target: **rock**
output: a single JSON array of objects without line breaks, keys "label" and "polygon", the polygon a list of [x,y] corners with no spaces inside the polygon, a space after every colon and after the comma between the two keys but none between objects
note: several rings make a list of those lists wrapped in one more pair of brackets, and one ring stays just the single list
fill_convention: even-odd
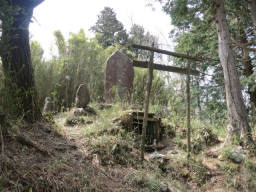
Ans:
[{"label": "rock", "polygon": [[73,126],[79,124],[84,124],[85,122],[83,118],[81,117],[73,116],[69,116],[66,118],[65,125],[69,126]]},{"label": "rock", "polygon": [[129,58],[118,50],[112,54],[108,59],[105,66],[105,70],[104,74],[105,78],[105,97],[107,102],[112,102],[115,96],[116,90],[118,94],[118,95],[121,100],[127,99],[130,100],[131,92],[132,94],[133,82],[134,74],[133,65]]},{"label": "rock", "polygon": [[216,183],[217,181],[218,180],[214,177],[213,177],[210,179],[211,183]]},{"label": "rock", "polygon": [[209,150],[211,151],[207,151],[206,154],[205,152],[206,156],[213,158],[218,158],[218,153],[219,152],[215,151]]},{"label": "rock", "polygon": [[115,118],[111,121],[114,123],[120,123],[121,119],[120,121],[120,118]]},{"label": "rock", "polygon": [[96,111],[94,110],[95,109],[89,106],[85,107],[84,109],[87,115],[97,115]]},{"label": "rock", "polygon": [[171,150],[166,153],[166,157],[169,159],[172,159],[177,153],[178,155],[178,152],[174,150]]},{"label": "rock", "polygon": [[155,154],[151,154],[149,157],[149,160],[152,161],[160,159],[166,159],[166,156],[162,154],[157,153],[153,153]]},{"label": "rock", "polygon": [[243,162],[246,156],[244,151],[242,149],[238,148],[234,148],[230,150],[230,152],[229,159],[233,162],[239,164]]},{"label": "rock", "polygon": [[218,157],[218,158],[220,161],[224,161],[225,159],[223,155],[224,154],[220,154]]},{"label": "rock", "polygon": [[50,97],[46,97],[45,99],[43,111],[45,113],[50,112],[53,110],[52,101],[51,103],[51,98]]},{"label": "rock", "polygon": [[77,88],[75,103],[76,103],[76,107],[79,108],[83,108],[87,107],[88,103],[89,105],[90,100],[90,96],[89,91],[86,84],[80,84],[78,90]]},{"label": "rock", "polygon": [[85,112],[84,108],[74,108],[70,111],[72,112],[74,116],[81,116],[86,115],[86,110]]},{"label": "rock", "polygon": [[88,106],[84,108],[74,108],[71,110],[71,114],[73,114],[75,116],[84,116],[95,115],[97,114],[95,110],[92,108]]},{"label": "rock", "polygon": [[165,184],[161,182],[160,185],[160,191],[163,192],[171,192],[168,186],[168,185]]},{"label": "rock", "polygon": [[101,162],[101,161],[98,155],[97,154],[93,154],[92,163],[92,165],[97,166],[99,166]]}]

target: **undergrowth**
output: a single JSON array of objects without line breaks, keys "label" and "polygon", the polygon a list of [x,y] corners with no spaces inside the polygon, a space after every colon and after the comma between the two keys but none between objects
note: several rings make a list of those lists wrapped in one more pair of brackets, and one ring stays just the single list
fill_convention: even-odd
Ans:
[{"label": "undergrowth", "polygon": [[[69,112],[57,114],[45,114],[48,124],[51,123],[51,129],[47,128],[46,124],[33,125],[37,128],[29,129],[24,129],[25,135],[33,140],[38,141],[37,146],[42,147],[54,155],[49,159],[45,158],[40,152],[34,153],[35,149],[28,147],[21,147],[14,150],[22,150],[21,156],[15,157],[18,153],[12,156],[20,159],[24,158],[24,164],[17,164],[13,161],[12,165],[21,172],[18,176],[25,175],[26,180],[29,184],[24,188],[20,188],[21,182],[17,182],[19,186],[15,185],[17,189],[26,189],[27,191],[37,189],[42,190],[43,184],[39,187],[32,185],[35,174],[39,178],[38,182],[44,183],[49,186],[46,191],[50,191],[54,189],[76,191],[89,189],[93,191],[102,191],[107,184],[115,179],[122,192],[124,187],[126,192],[131,187],[136,189],[132,191],[160,191],[167,186],[174,191],[172,186],[178,186],[179,189],[192,191],[196,189],[200,191],[203,187],[212,186],[211,180],[222,183],[223,189],[234,189],[234,191],[249,191],[255,187],[256,181],[256,165],[253,157],[248,156],[239,164],[233,163],[231,160],[233,146],[226,147],[219,151],[216,157],[206,157],[204,152],[208,150],[209,148],[218,144],[218,140],[223,128],[217,127],[198,120],[192,120],[192,143],[194,151],[188,160],[186,149],[187,145],[185,125],[180,124],[177,116],[175,122],[171,122],[169,117],[162,119],[163,123],[168,126],[165,127],[166,148],[160,151],[155,151],[155,154],[164,154],[166,159],[149,160],[150,154],[146,153],[147,158],[142,165],[140,161],[140,152],[136,147],[139,136],[132,132],[128,132],[119,125],[118,120],[123,111],[129,109],[127,105],[112,105],[112,108],[100,109],[97,104],[92,104],[93,108],[98,114],[94,116],[81,116],[77,117],[71,116]],[[217,170],[211,170],[204,162],[205,158],[211,159],[212,161],[217,162]],[[32,174],[27,172],[29,164],[28,162],[33,162]],[[12,128],[13,130],[20,129],[21,123],[17,122]],[[29,154],[33,154],[33,161],[28,158]],[[65,181],[67,184],[62,189],[61,184]],[[174,132],[175,137],[169,137],[171,132]],[[98,162],[94,164],[94,157],[97,157]],[[0,190],[5,184],[0,182]],[[42,160],[44,164],[37,165]],[[10,175],[9,179],[15,180]],[[14,187],[15,182],[10,186]],[[221,177],[221,182],[217,178]],[[222,159],[217,158],[221,155]],[[39,167],[43,166],[42,171]],[[39,162],[37,156],[41,159]],[[114,178],[114,174],[118,175]]]}]

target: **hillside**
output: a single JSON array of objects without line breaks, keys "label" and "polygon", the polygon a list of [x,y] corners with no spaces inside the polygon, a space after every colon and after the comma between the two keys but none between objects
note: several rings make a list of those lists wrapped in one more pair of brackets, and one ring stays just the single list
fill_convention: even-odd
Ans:
[{"label": "hillside", "polygon": [[[238,146],[233,146],[244,152],[241,162],[234,162],[232,148],[220,148],[224,139],[212,132],[207,132],[207,126],[197,123],[197,127],[193,126],[193,140],[194,152],[189,160],[187,160],[185,130],[181,127],[166,126],[165,134],[162,143],[165,147],[159,151],[151,153],[146,153],[143,164],[139,161],[140,154],[135,134],[125,131],[116,120],[123,111],[127,110],[130,106],[115,105],[108,109],[99,110],[99,105],[93,105],[97,115],[75,117],[69,112],[57,114],[47,114],[44,120],[31,125],[20,122],[12,122],[9,133],[4,145],[4,150],[1,155],[1,163],[0,191],[117,191],[215,191],[253,191],[256,186],[256,164],[255,157],[250,157],[247,151]],[[18,137],[18,132],[22,132],[22,138]]]}]

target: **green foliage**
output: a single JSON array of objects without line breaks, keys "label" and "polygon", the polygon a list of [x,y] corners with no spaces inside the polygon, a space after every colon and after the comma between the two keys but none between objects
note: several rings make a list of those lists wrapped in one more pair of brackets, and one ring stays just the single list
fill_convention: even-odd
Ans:
[{"label": "green foliage", "polygon": [[56,39],[56,45],[58,49],[60,59],[61,58],[65,58],[67,53],[67,49],[65,40],[62,34],[59,30],[58,30],[54,32],[54,35]]},{"label": "green foliage", "polygon": [[91,100],[96,101],[103,100],[104,96],[104,64],[107,57],[117,48],[111,47],[105,50],[99,45],[96,39],[87,39],[82,29],[79,33],[71,35],[67,42],[65,40],[60,31],[55,31],[56,42],[59,52],[59,56],[54,56],[48,61],[43,60],[43,51],[38,42],[31,42],[32,57],[32,61],[35,71],[35,78],[36,84],[39,94],[39,101],[42,108],[45,97],[49,96],[51,97],[56,110],[61,110],[59,106],[71,107],[75,97],[76,91],[80,83],[86,83],[90,92]]},{"label": "green foliage", "polygon": [[151,192],[152,191],[159,192],[161,191],[160,184],[161,183],[159,179],[154,175],[149,174],[145,172],[141,171],[142,172],[135,172],[131,173],[125,177],[125,180],[133,185],[138,186],[143,189],[143,191]]},{"label": "green foliage", "polygon": [[232,149],[235,147],[231,145],[228,145],[226,146],[223,148],[222,147],[221,153],[221,157],[226,160],[230,160],[232,157]]},{"label": "green foliage", "polygon": [[[184,0],[169,0],[163,2],[163,9],[170,17],[172,23],[175,27],[171,33],[171,35],[176,42],[175,51],[182,53],[186,53],[190,55],[201,56],[217,59],[218,57],[218,49],[217,34],[214,19],[215,8],[214,1],[204,0],[206,1]],[[216,61],[208,60],[209,61],[193,62],[192,67],[202,72],[202,73],[198,79],[192,78],[191,86],[192,100],[193,110],[198,106],[200,110],[200,117],[203,119],[210,119],[211,123],[216,124],[216,123],[221,124],[226,123],[226,112],[225,95],[223,73],[220,65]],[[253,28],[248,8],[248,2],[245,1],[229,0],[225,2],[225,6],[229,28],[232,35],[233,40],[247,45],[253,39],[255,39],[255,34],[248,32]],[[248,60],[244,61],[237,60],[236,64],[241,76],[244,92],[247,96],[248,91],[250,102],[247,103],[253,102],[254,95],[253,97],[250,92],[255,92],[255,75],[253,74],[255,63],[249,60],[255,56],[255,52],[249,51],[238,46],[234,45],[234,51],[237,58]],[[185,66],[185,61],[182,59],[173,59],[175,66]],[[192,99],[196,97],[196,102]],[[255,41],[252,45],[255,46]]]},{"label": "green foliage", "polygon": [[233,175],[237,170],[238,172],[239,167],[240,166],[236,164],[231,162],[228,162],[221,164],[221,169],[222,169],[227,173]]},{"label": "green foliage", "polygon": [[85,123],[85,121],[83,117],[71,116],[73,115],[69,116],[66,118],[66,120],[65,124],[71,126],[72,126]]},{"label": "green foliage", "polygon": [[[167,89],[165,85],[164,79],[156,72],[154,72],[154,78],[152,82],[151,95],[151,104],[156,105],[167,105],[168,101],[168,93]],[[144,104],[145,93],[146,89],[147,77],[147,70],[135,68],[134,78],[133,89],[133,103],[142,104]]]},{"label": "green foliage", "polygon": [[256,171],[256,164],[252,159],[246,158],[245,157],[244,166],[245,167],[251,171],[255,173]]},{"label": "green foliage", "polygon": [[193,152],[197,154],[203,149],[210,146],[218,144],[219,142],[217,135],[213,133],[212,129],[209,127],[204,125],[203,127],[196,127],[196,130],[194,126],[193,135]]},{"label": "green foliage", "polygon": [[43,58],[43,52],[44,52],[39,43],[35,41],[32,41],[30,47],[31,47],[32,63],[34,69],[35,77],[35,83],[37,88],[38,94],[39,104],[42,108],[45,98],[53,91],[54,87],[58,80],[58,75],[59,69],[58,63],[57,63],[55,58],[54,58],[50,61],[45,61]]},{"label": "green foliage", "polygon": [[[135,24],[133,24],[130,30],[129,35],[128,43],[131,44],[135,44],[147,46],[152,46],[152,43],[154,43],[154,47],[158,47],[158,38],[150,33],[145,31],[145,30],[142,26]],[[134,58],[147,60],[148,59],[150,54],[148,51],[138,49],[134,49],[132,50],[133,56]]]},{"label": "green foliage", "polygon": [[116,15],[116,14],[113,9],[109,7],[105,7],[100,13],[98,16],[98,19],[96,23],[92,28],[91,26],[91,30],[96,33],[96,39],[98,40],[99,44],[106,48],[110,46],[115,46],[113,45],[118,44],[122,45],[127,42],[128,36],[121,22],[117,20]]},{"label": "green foliage", "polygon": [[201,186],[206,183],[206,182],[209,178],[210,174],[209,176],[209,171],[205,165],[203,164],[201,159],[200,159],[196,161],[190,161],[189,164],[191,167],[193,171],[192,179],[200,186]]}]

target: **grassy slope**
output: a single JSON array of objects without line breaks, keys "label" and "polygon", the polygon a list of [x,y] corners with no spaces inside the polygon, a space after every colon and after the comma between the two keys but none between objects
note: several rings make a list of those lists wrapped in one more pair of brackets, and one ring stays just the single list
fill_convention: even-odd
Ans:
[{"label": "grassy slope", "polygon": [[[215,150],[220,144],[213,143],[212,147],[204,146],[197,155],[193,155],[189,161],[189,165],[186,157],[184,132],[181,127],[177,128],[177,136],[174,138],[166,138],[167,147],[158,153],[166,154],[169,159],[168,161],[157,160],[153,162],[146,160],[142,166],[139,162],[139,152],[136,148],[137,139],[133,134],[127,133],[118,126],[118,124],[112,122],[128,107],[117,105],[109,109],[99,111],[95,105],[94,107],[97,111],[97,116],[83,116],[81,122],[73,126],[67,126],[65,123],[66,119],[72,119],[69,112],[56,115],[53,119],[54,123],[50,123],[45,121],[39,122],[33,125],[13,124],[12,129],[12,133],[18,129],[28,138],[38,146],[41,151],[33,147],[18,143],[14,133],[5,138],[5,150],[1,157],[0,191],[159,191],[163,182],[174,190],[178,189],[181,191],[251,191],[256,188],[256,165],[255,158],[247,158],[241,165],[235,164],[228,160],[224,156],[223,161],[217,158],[222,152],[219,150]],[[200,132],[202,124],[196,123],[193,134],[195,135],[194,140],[198,141],[200,146],[204,144],[200,140],[196,140],[197,136],[201,139]],[[146,159],[149,159],[150,154],[146,154]]]}]

